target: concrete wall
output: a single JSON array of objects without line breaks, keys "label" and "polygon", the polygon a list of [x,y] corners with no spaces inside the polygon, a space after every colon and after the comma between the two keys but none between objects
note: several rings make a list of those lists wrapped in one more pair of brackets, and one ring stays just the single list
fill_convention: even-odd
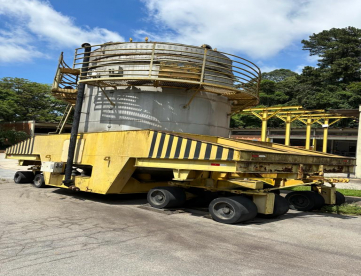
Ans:
[{"label": "concrete wall", "polygon": [[35,121],[31,120],[32,121],[26,121],[10,122],[6,122],[0,123],[0,128],[4,130],[9,130],[22,131],[30,135],[30,136],[34,136],[34,131]]},{"label": "concrete wall", "polygon": [[182,108],[190,99],[194,93],[194,90],[187,91],[183,89],[170,88],[138,87],[134,86],[114,91],[112,88],[108,88],[106,92],[110,99],[115,103],[115,107],[112,106],[98,87],[87,87],[86,89],[79,129],[79,133],[90,132],[115,131],[145,129],[151,129],[180,132],[228,137],[229,133],[230,107],[227,98],[213,94],[204,92],[199,92],[187,109]]}]

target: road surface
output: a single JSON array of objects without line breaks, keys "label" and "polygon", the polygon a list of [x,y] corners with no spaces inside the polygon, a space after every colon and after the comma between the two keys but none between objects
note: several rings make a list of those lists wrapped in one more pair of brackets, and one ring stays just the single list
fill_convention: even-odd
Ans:
[{"label": "road surface", "polygon": [[258,218],[246,224],[226,225],[212,221],[206,213],[198,210],[160,211],[147,207],[145,196],[105,196],[83,193],[74,193],[67,190],[52,188],[36,189],[30,184],[16,184],[0,177],[0,275],[176,275],[361,275],[361,217],[292,211],[278,219],[268,220]]}]

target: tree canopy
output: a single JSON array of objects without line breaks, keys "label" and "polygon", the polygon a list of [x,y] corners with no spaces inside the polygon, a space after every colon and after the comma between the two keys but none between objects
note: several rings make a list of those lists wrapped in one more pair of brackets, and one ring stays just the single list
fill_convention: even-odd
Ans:
[{"label": "tree canopy", "polygon": [[[301,105],[307,109],[356,109],[361,102],[361,30],[354,27],[349,27],[340,29],[335,28],[311,35],[308,40],[302,40],[303,50],[309,51],[310,56],[318,56],[318,62],[317,67],[305,66],[300,75],[287,69],[278,69],[267,73],[263,73],[260,89],[260,106],[285,105]],[[251,115],[237,114],[232,117],[231,124],[232,127],[260,127],[261,123],[260,120],[250,120]],[[352,120],[342,120],[339,124],[343,126],[352,126]],[[274,120],[269,122],[271,126],[280,126],[284,123],[279,120]]]},{"label": "tree canopy", "polygon": [[51,94],[51,87],[47,84],[42,84],[19,78],[2,78],[0,81],[0,122],[5,121],[20,121],[35,120],[38,122],[55,122],[59,120],[67,104],[54,98]]},{"label": "tree canopy", "polygon": [[277,69],[270,72],[266,72],[261,75],[263,80],[268,80],[276,82],[279,82],[284,80],[289,77],[297,76],[298,74],[288,69]]}]

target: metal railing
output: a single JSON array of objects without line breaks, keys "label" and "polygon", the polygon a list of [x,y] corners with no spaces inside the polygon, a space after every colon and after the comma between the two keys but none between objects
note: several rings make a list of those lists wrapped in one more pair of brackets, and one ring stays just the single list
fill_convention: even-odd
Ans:
[{"label": "metal railing", "polygon": [[[119,86],[144,86],[171,87],[191,89],[197,92],[202,91],[223,95],[232,101],[232,111],[234,112],[257,104],[261,77],[260,69],[253,63],[243,58],[203,47],[198,47],[172,43],[154,42],[125,42],[121,43],[107,43],[99,45],[93,45],[89,62],[85,63],[86,76],[81,76],[79,81],[91,85],[103,87],[110,86],[115,88]],[[84,63],[82,62],[84,54],[81,47],[75,50],[73,69],[80,68]]]}]

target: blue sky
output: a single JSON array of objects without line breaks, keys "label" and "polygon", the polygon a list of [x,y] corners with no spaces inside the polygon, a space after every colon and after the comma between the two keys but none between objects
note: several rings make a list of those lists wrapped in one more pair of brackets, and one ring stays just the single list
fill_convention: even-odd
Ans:
[{"label": "blue sky", "polygon": [[112,41],[127,41],[131,37],[136,41],[142,41],[147,35],[153,41],[175,42],[194,45],[208,44],[219,50],[247,58],[254,62],[264,71],[268,71],[279,68],[285,68],[300,72],[305,65],[315,66],[318,57],[309,57],[307,52],[302,50],[301,39],[307,39],[311,34],[335,27],[340,28],[350,26],[361,28],[361,1],[357,0],[191,0],[105,0],[101,1],[87,0],[52,0],[48,1],[38,0],[0,0],[0,77],[18,77],[44,83],[52,83],[60,52],[64,52],[66,61],[71,64],[74,50],[84,42],[101,43]]}]

